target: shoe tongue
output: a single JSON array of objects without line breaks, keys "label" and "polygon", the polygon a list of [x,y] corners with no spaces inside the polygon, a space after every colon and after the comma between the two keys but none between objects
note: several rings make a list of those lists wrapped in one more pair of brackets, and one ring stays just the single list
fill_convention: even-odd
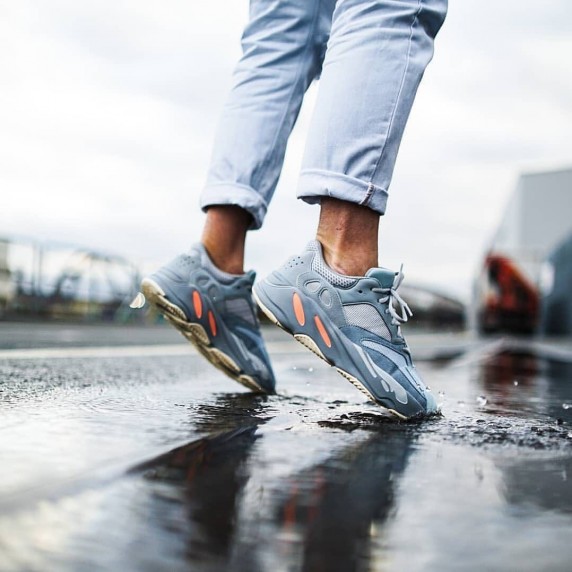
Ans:
[{"label": "shoe tongue", "polygon": [[366,272],[366,277],[371,277],[376,279],[380,283],[381,287],[386,288],[391,288],[394,282],[396,274],[395,272],[384,268],[372,268]]},{"label": "shoe tongue", "polygon": [[256,277],[256,271],[252,270],[250,270],[245,273],[245,278],[250,284],[254,284]]}]

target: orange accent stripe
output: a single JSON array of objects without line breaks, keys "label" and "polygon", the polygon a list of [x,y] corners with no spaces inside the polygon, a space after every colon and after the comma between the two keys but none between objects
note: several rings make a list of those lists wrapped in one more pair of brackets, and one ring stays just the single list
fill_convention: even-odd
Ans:
[{"label": "orange accent stripe", "polygon": [[314,316],[314,320],[317,328],[325,344],[326,344],[330,349],[332,345],[331,340],[321,320],[318,316]]},{"label": "orange accent stripe", "polygon": [[302,327],[305,323],[305,316],[303,307],[302,302],[299,295],[295,292],[293,295],[293,306],[296,318],[298,322]]},{"label": "orange accent stripe", "polygon": [[209,309],[208,313],[208,317],[210,329],[213,336],[216,336],[217,332],[216,320],[215,319],[213,313]]},{"label": "orange accent stripe", "polygon": [[199,319],[202,317],[203,310],[201,297],[197,291],[193,291],[193,303],[194,309],[196,314]]}]

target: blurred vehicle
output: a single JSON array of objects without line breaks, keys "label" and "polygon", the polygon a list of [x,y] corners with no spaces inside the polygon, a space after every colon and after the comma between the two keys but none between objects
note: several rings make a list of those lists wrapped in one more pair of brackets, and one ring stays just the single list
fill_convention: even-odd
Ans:
[{"label": "blurred vehicle", "polygon": [[530,334],[534,332],[538,320],[539,304],[539,295],[537,287],[528,279],[515,262],[506,257],[490,254],[485,260],[482,275],[479,282],[481,299],[481,305],[478,311],[478,320],[479,330],[483,333],[492,333],[505,330],[526,334]]},{"label": "blurred vehicle", "polygon": [[[522,175],[508,203],[498,228],[480,266],[474,286],[473,311],[477,329],[483,333],[504,332],[531,334],[539,330],[542,300],[540,285],[542,268],[546,259],[555,247],[572,232],[572,169]],[[568,297],[572,292],[569,287]]]}]

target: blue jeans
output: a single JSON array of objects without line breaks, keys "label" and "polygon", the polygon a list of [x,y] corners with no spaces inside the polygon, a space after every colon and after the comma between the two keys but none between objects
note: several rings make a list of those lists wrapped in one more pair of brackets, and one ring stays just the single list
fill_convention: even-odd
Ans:
[{"label": "blue jeans", "polygon": [[233,87],[223,111],[216,139],[206,186],[201,197],[201,206],[204,210],[213,205],[238,205],[252,214],[252,229],[261,227],[279,178],[288,139],[297,117],[305,92],[314,78],[322,76],[307,141],[297,196],[308,203],[319,203],[322,197],[332,197],[366,206],[381,214],[385,212],[389,186],[399,145],[419,83],[433,53],[433,41],[445,18],[448,0],[251,0],[249,21],[242,39],[243,55],[235,70]]}]

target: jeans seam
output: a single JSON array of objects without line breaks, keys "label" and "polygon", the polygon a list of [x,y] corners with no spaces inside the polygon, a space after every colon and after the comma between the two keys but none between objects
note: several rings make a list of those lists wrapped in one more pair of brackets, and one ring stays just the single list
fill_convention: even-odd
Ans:
[{"label": "jeans seam", "polygon": [[379,167],[392,130],[397,109],[401,96],[409,67],[411,56],[411,51],[414,29],[422,9],[422,0],[418,0],[418,6],[413,18],[410,28],[407,55],[403,72],[394,106],[390,118],[387,130],[387,134],[374,167],[370,180],[371,182],[374,179]]},{"label": "jeans seam", "polygon": [[[271,148],[275,148],[278,137],[282,131],[285,120],[291,107],[291,103],[301,76],[301,71],[308,52],[313,48],[313,43],[310,41],[314,33],[320,12],[321,0],[314,3],[315,8],[309,28],[305,43],[305,46],[296,71],[295,80],[293,83],[282,118],[278,124],[276,132],[272,142]],[[271,165],[268,165],[258,178],[260,180],[264,179]],[[257,187],[259,187],[257,180]]]},{"label": "jeans seam", "polygon": [[366,207],[373,194],[375,187],[371,181],[368,185],[365,196],[364,197],[360,202],[359,204]]}]

